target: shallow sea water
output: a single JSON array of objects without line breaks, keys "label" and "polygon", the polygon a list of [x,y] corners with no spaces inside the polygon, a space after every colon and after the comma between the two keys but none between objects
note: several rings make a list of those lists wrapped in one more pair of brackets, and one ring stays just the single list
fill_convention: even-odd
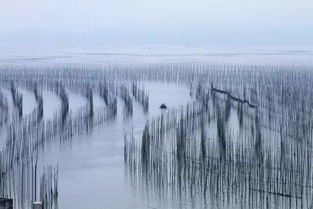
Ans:
[{"label": "shallow sea water", "polygon": [[[118,99],[118,114],[115,120],[97,127],[91,132],[82,136],[74,137],[71,141],[61,145],[57,143],[51,145],[40,158],[39,167],[51,164],[59,164],[59,209],[101,209],[105,208],[116,209],[131,208],[129,209],[162,208],[167,209],[172,208],[172,204],[161,204],[155,199],[147,199],[144,195],[136,193],[127,180],[124,162],[124,133],[133,131],[135,137],[140,137],[147,120],[162,113],[158,106],[164,102],[171,109],[187,103],[191,99],[188,87],[174,84],[154,83],[143,83],[149,94],[149,114],[144,114],[140,105],[134,101],[134,112],[132,118],[123,118],[123,102]],[[230,63],[279,64],[294,63],[312,64],[313,48],[292,47],[294,48],[282,47],[274,50],[270,47],[259,48],[242,46],[235,48],[220,47],[216,48],[209,47],[205,49],[198,47],[172,47],[164,49],[163,46],[153,47],[133,48],[133,49],[108,47],[104,48],[60,49],[45,50],[42,54],[40,50],[25,55],[23,50],[16,52],[12,51],[6,54],[0,53],[1,61],[3,66],[18,65],[32,65],[37,66],[53,64],[58,65],[83,62],[101,64],[137,62],[151,63],[162,62],[197,62]],[[50,119],[60,106],[59,98],[52,92],[44,91],[43,95],[44,105],[44,120]],[[69,91],[70,107],[71,111],[76,111],[86,103],[85,97]],[[20,89],[23,94],[25,114],[30,113],[35,106],[34,95],[25,89]],[[93,100],[96,106],[104,105],[97,95]],[[10,93],[5,89],[5,94]],[[193,204],[189,202],[190,206],[191,209]],[[5,137],[1,135],[2,140]]]},{"label": "shallow sea water", "polygon": [[[162,113],[159,107],[161,103],[168,104],[169,108],[176,107],[187,103],[190,99],[188,87],[176,86],[175,84],[147,83],[145,86],[149,93],[149,113],[144,114],[140,105],[134,101],[134,112],[132,117],[128,118],[123,118],[123,106],[122,101],[118,100],[118,114],[115,120],[95,128],[92,132],[82,136],[74,137],[71,141],[60,146],[57,144],[52,145],[40,158],[39,166],[58,163],[59,167],[59,208],[74,208],[78,209],[101,208],[147,208],[151,205],[154,205],[153,200],[151,202],[143,200],[131,192],[131,188],[125,177],[124,160],[124,155],[123,151],[124,143],[124,131],[129,132],[133,131],[135,137],[140,137],[147,119]],[[70,107],[77,107],[83,100],[76,95],[72,95],[70,100]],[[75,105],[71,105],[71,102],[75,102]]]}]

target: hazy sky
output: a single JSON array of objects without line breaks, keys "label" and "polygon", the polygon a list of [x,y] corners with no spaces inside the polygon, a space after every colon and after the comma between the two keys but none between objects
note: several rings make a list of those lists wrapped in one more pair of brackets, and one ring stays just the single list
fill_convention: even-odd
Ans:
[{"label": "hazy sky", "polygon": [[53,42],[120,43],[180,43],[184,44],[195,43],[313,43],[313,0],[307,0],[0,0],[0,41],[9,43],[36,42]]}]

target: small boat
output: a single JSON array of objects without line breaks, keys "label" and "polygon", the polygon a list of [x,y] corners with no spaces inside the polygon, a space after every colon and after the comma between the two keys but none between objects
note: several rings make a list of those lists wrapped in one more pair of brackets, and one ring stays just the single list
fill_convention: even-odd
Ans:
[{"label": "small boat", "polygon": [[160,105],[160,109],[167,109],[166,103],[165,105],[164,103]]}]

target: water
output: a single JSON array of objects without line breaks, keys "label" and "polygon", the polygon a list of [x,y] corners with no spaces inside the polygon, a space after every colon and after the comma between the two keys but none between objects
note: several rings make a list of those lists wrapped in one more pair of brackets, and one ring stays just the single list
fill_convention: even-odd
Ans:
[{"label": "water", "polygon": [[283,65],[303,64],[308,65],[312,65],[313,49],[313,45],[221,45],[166,45],[158,44],[150,45],[117,45],[95,46],[67,47],[44,47],[4,49],[0,50],[0,60],[2,65],[45,65],[49,64],[53,66],[68,64],[77,64],[92,65],[99,64],[106,65],[111,64],[150,63],[164,63],[168,62],[191,63],[189,62],[198,63],[208,62],[213,63],[232,63],[239,64],[262,65],[266,64]]},{"label": "water", "polygon": [[[97,127],[91,132],[85,135],[77,137],[61,145],[55,142],[40,156],[39,168],[51,164],[59,164],[59,209],[88,209],[115,208],[119,209],[128,208],[172,208],[174,204],[179,209],[180,200],[169,200],[169,204],[153,197],[139,193],[132,186],[127,178],[124,161],[124,133],[133,132],[136,138],[140,138],[146,121],[161,114],[160,106],[163,102],[171,109],[185,104],[191,100],[188,87],[171,84],[152,82],[153,83],[143,82],[149,94],[149,114],[143,113],[142,107],[134,100],[134,112],[132,117],[127,118],[123,117],[123,102],[118,98],[118,114],[115,120]],[[11,50],[7,53],[1,55],[2,66],[44,66],[48,65],[65,66],[78,64],[95,65],[102,65],[136,63],[161,63],[166,62],[189,63],[193,62],[198,63],[206,62],[215,63],[254,64],[273,64],[277,65],[284,64],[290,65],[295,64],[312,65],[313,52],[312,47],[295,46],[291,47],[248,47],[244,46],[236,47],[182,47],[146,46],[129,48],[125,47],[117,47],[66,49],[51,49],[34,51],[26,55],[25,50],[16,51]],[[61,104],[58,95],[44,89],[43,95],[44,107],[44,120],[52,119],[54,113],[59,109]],[[33,93],[28,90],[22,88],[18,90],[23,94],[23,117],[28,114],[37,106]],[[85,97],[68,89],[70,110],[74,112],[85,105],[87,101]],[[239,129],[237,119],[232,111],[229,121],[234,132]],[[95,107],[101,107],[105,102],[95,93],[94,98]],[[211,127],[208,136],[214,137],[216,133],[215,127]],[[9,103],[12,103],[9,90],[4,88],[3,92],[8,95]],[[186,201],[187,208],[193,208],[193,201]],[[1,145],[6,134],[1,132]]]},{"label": "water", "polygon": [[[102,208],[147,208],[155,202],[146,201],[140,198],[131,192],[131,187],[125,178],[124,157],[123,146],[124,148],[124,129],[128,132],[133,131],[136,137],[140,137],[146,122],[149,118],[159,115],[161,111],[159,108],[160,104],[165,103],[170,108],[177,107],[190,101],[189,91],[187,87],[172,84],[154,83],[145,83],[145,86],[149,93],[149,114],[144,114],[140,105],[134,101],[134,112],[132,118],[124,118],[122,113],[123,109],[122,101],[118,100],[118,115],[115,120],[109,123],[102,125],[89,134],[82,136],[73,138],[70,143],[66,143],[60,146],[56,145],[52,145],[42,156],[40,162],[40,166],[47,165],[53,163],[58,163],[59,167],[59,208],[93,209]],[[84,99],[74,94],[70,94],[70,107],[78,109]],[[101,101],[96,96],[97,104]]]}]

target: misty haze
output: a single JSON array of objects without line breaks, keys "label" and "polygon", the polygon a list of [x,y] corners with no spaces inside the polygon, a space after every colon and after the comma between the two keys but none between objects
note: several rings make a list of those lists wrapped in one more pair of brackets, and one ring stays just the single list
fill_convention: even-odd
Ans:
[{"label": "misty haze", "polygon": [[306,0],[233,0],[179,0],[127,0],[0,0],[0,209],[211,209],[313,209],[313,38],[313,2]]}]

